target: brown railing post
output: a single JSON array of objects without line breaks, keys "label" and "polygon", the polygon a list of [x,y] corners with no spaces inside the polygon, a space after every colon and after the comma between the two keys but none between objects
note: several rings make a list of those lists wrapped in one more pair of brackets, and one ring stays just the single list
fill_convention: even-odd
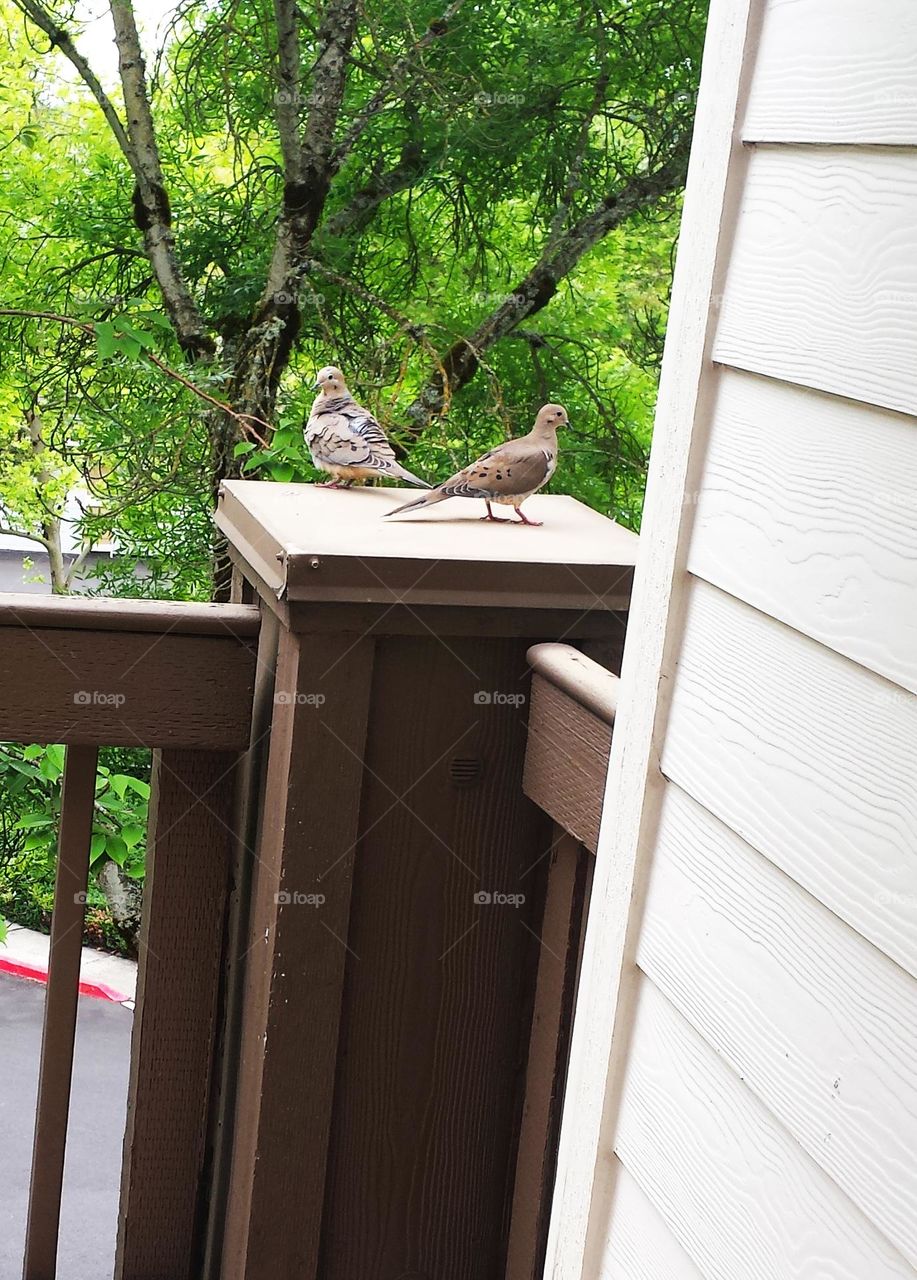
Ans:
[{"label": "brown railing post", "polygon": [[48,981],[46,994],[23,1280],[55,1280],[64,1162],[70,1099],[83,924],[88,873],[98,750],[93,745],[67,749],[63,784]]},{"label": "brown railing post", "polygon": [[[628,605],[637,539],[568,498],[544,498],[545,529],[482,526],[468,508],[414,523],[388,524],[380,517],[401,495],[381,490],[335,493],[310,487],[227,482],[216,515],[238,570],[279,622],[280,640],[269,763],[263,799],[246,970],[230,1193],[227,1201],[220,1280],[407,1280],[495,1280],[504,1275],[542,926],[570,935],[575,889],[559,882],[543,920],[551,823],[522,792],[529,672],[525,653],[534,639],[614,640]],[[539,1162],[531,1185],[538,1196],[549,1146],[532,1127],[550,1123],[551,1106],[533,1090],[523,1156]],[[544,971],[540,1005],[557,1024],[569,1006],[569,970],[559,990]],[[555,1028],[552,1082],[559,1053]]]},{"label": "brown railing post", "polygon": [[232,845],[233,789],[236,753],[167,749],[155,758],[144,908],[140,940],[140,967],[133,1036],[115,1280],[191,1280],[204,1216],[205,1135],[209,1109],[219,985]]}]

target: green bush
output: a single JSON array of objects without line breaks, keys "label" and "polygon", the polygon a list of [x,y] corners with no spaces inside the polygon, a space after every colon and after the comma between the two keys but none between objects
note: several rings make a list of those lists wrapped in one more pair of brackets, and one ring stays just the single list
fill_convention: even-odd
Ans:
[{"label": "green bush", "polygon": [[[28,927],[47,930],[53,906],[57,837],[65,750],[62,746],[0,744],[0,916]],[[106,862],[112,862],[131,880],[142,881],[145,869],[145,842],[149,787],[149,751],[110,748],[100,751],[90,855],[91,870],[98,872]],[[85,940],[126,954],[136,950],[134,931],[121,927],[113,917],[106,897],[92,875],[88,883]]]}]

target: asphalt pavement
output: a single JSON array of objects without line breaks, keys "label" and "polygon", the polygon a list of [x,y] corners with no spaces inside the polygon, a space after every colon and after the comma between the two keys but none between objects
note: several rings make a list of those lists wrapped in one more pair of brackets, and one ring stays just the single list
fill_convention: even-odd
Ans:
[{"label": "asphalt pavement", "polygon": [[[129,1008],[104,1000],[81,995],[79,1002],[72,1095],[63,1191],[58,1274],[60,1280],[110,1280],[113,1270],[132,1017]],[[0,973],[0,1280],[21,1280],[45,988],[42,984]]]}]

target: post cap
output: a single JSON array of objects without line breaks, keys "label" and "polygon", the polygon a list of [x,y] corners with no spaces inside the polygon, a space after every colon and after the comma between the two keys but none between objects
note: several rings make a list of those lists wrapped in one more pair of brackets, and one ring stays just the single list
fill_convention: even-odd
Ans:
[{"label": "post cap", "polygon": [[540,527],[482,522],[483,502],[458,497],[386,521],[383,514],[419,495],[417,489],[367,488],[336,490],[312,485],[232,480],[223,483],[215,521],[231,546],[235,558],[281,600],[421,605],[486,606],[533,609],[618,610],[628,607],[638,543],[637,535],[568,496],[536,495],[525,502],[525,514],[544,523]]}]

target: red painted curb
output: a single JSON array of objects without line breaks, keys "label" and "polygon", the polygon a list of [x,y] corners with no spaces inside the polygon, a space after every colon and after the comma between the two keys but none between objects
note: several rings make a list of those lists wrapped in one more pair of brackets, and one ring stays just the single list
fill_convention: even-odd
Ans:
[{"label": "red painted curb", "polygon": [[[48,976],[47,970],[23,963],[0,957],[0,971],[27,980],[46,983]],[[80,980],[78,989],[80,994],[117,1003],[123,1003],[132,997],[117,991],[106,984]]]}]

